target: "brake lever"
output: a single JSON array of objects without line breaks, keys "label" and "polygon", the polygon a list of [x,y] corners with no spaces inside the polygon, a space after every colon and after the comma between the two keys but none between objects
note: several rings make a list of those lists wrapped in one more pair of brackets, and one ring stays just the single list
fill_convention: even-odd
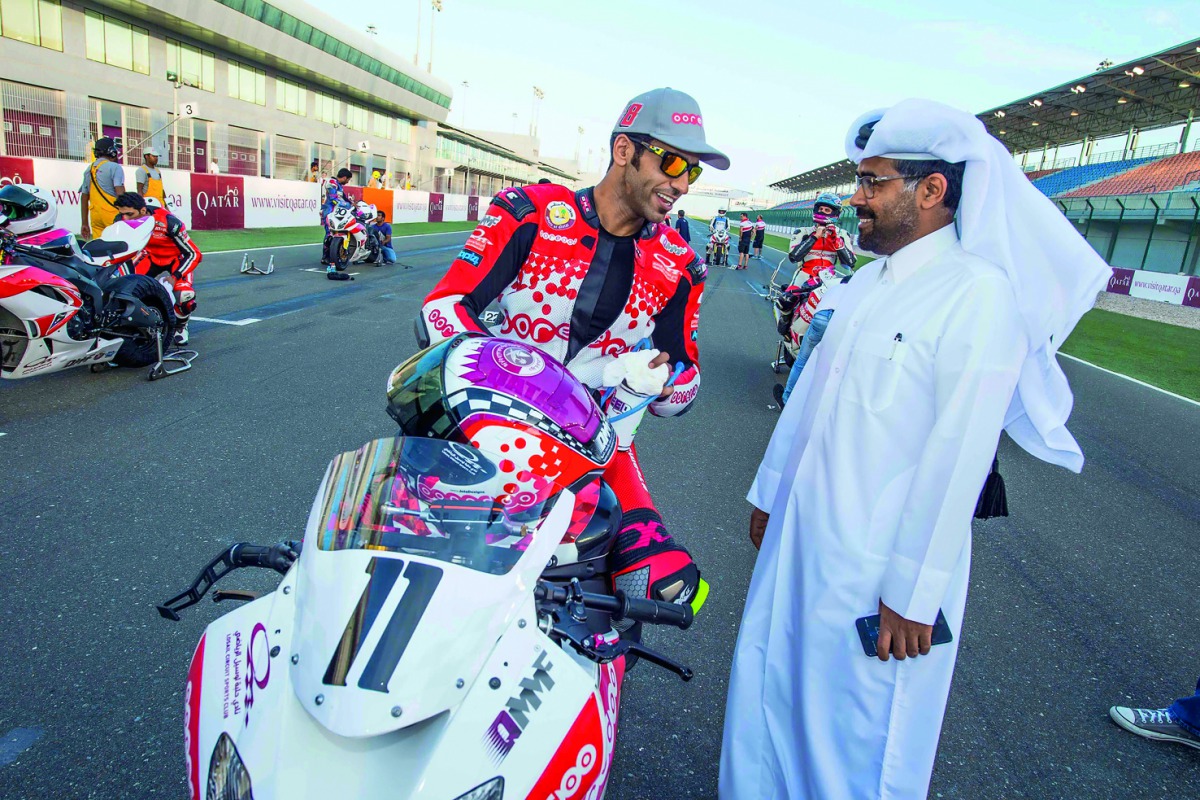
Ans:
[{"label": "brake lever", "polygon": [[675,673],[686,683],[694,677],[694,672],[688,667],[673,660],[666,656],[651,649],[640,643],[634,642],[626,642],[628,646],[626,652],[635,654],[649,662]]}]

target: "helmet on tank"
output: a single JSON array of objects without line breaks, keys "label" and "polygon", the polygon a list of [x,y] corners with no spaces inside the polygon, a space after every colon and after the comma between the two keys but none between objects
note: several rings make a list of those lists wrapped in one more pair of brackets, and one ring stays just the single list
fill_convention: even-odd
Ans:
[{"label": "helmet on tank", "polygon": [[48,190],[29,184],[11,184],[0,188],[0,212],[4,217],[4,221],[0,222],[0,226],[14,234],[19,235],[34,233],[52,228],[56,224],[58,206],[53,196]]},{"label": "helmet on tank", "polygon": [[463,333],[427,348],[395,368],[387,381],[388,412],[406,435],[466,443],[498,459],[501,471],[511,476],[511,485],[504,488],[514,494],[526,485],[553,484],[570,488],[582,486],[599,476],[615,454],[616,436],[588,389],[561,364],[533,346],[476,333]]},{"label": "helmet on tank", "polygon": [[[836,222],[840,215],[841,209],[841,199],[837,194],[825,192],[818,195],[814,202],[813,209],[813,215],[814,223],[821,225],[827,225]],[[820,210],[823,205],[830,210],[827,212]]]}]

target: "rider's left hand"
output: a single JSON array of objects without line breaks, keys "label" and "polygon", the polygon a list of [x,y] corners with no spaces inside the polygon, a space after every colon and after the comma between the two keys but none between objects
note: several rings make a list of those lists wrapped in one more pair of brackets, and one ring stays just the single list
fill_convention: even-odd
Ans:
[{"label": "rider's left hand", "polygon": [[[669,365],[670,359],[670,355],[665,352],[660,352],[655,358],[650,361],[648,366],[652,369],[664,365]],[[674,387],[665,385],[659,396],[659,400],[663,400],[669,397],[674,391]]]}]

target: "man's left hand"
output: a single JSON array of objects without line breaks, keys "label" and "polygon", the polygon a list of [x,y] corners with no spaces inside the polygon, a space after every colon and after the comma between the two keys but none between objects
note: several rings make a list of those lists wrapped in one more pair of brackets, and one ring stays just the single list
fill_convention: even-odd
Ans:
[{"label": "man's left hand", "polygon": [[[647,365],[652,369],[664,365],[669,365],[670,359],[670,355],[665,352],[661,352]],[[663,400],[671,396],[674,391],[674,387],[665,385],[659,396],[658,400]]]},{"label": "man's left hand", "polygon": [[933,626],[923,624],[903,618],[880,600],[879,605],[880,620],[877,647],[877,655],[880,660],[886,662],[889,657],[889,651],[898,660],[928,654],[930,650]]}]

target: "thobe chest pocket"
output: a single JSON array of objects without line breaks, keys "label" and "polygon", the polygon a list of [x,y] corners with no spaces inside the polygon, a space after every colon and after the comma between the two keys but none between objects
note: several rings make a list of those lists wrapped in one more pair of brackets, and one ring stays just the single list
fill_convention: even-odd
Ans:
[{"label": "thobe chest pocket", "polygon": [[854,342],[846,380],[846,398],[874,411],[881,411],[891,405],[895,398],[904,367],[904,362],[909,345],[900,338],[880,334],[864,333]]}]

